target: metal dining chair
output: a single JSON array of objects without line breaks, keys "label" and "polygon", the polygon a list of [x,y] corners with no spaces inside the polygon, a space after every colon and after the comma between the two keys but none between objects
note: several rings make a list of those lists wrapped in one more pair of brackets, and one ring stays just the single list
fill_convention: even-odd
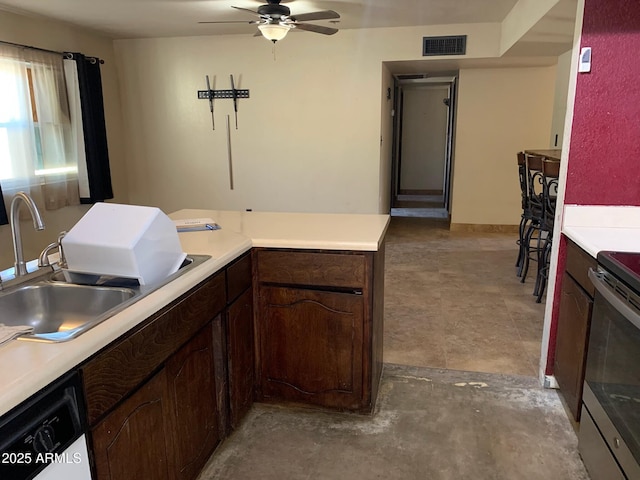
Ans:
[{"label": "metal dining chair", "polygon": [[529,269],[530,261],[538,261],[539,256],[538,252],[542,244],[542,235],[541,226],[543,219],[544,208],[543,203],[543,180],[542,173],[543,157],[530,155],[525,155],[526,193],[526,201],[522,201],[524,206],[526,202],[526,206],[523,210],[523,223],[521,223],[521,227],[524,234],[520,239],[520,248],[518,273],[521,279],[521,283],[524,283]]},{"label": "metal dining chair", "polygon": [[543,209],[542,220],[540,226],[540,230],[542,241],[537,251],[538,256],[537,263],[537,270],[536,283],[534,289],[534,295],[536,295],[536,302],[540,303],[548,281],[549,264],[551,253],[557,200],[560,162],[545,159],[542,163],[543,199]]}]

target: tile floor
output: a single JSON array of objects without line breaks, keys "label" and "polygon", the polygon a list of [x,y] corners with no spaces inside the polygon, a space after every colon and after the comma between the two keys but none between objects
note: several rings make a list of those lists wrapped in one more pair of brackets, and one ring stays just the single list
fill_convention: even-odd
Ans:
[{"label": "tile floor", "polygon": [[375,415],[365,416],[255,404],[241,425],[215,452],[198,480],[230,479],[353,480],[385,479],[390,480],[514,480],[589,480],[578,453],[576,433],[555,390],[541,389],[537,376],[544,306],[534,302],[532,278],[522,286],[515,275],[515,235],[501,234],[453,233],[435,219],[393,218],[387,239],[384,358],[385,364]]},{"label": "tile floor", "polygon": [[538,376],[544,309],[544,301],[537,305],[532,294],[534,277],[532,272],[523,285],[516,276],[514,264],[517,254],[516,235],[507,233],[480,233],[450,232],[446,222],[430,219],[393,217],[387,236],[385,278],[385,312],[384,361],[389,363],[482,372]]}]

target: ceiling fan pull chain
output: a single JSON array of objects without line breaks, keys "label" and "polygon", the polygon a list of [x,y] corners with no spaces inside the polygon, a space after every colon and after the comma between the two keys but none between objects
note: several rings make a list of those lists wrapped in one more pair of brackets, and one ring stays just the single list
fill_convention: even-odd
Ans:
[{"label": "ceiling fan pull chain", "polygon": [[272,50],[273,60],[275,63],[276,59],[276,42],[273,42],[272,45]]}]

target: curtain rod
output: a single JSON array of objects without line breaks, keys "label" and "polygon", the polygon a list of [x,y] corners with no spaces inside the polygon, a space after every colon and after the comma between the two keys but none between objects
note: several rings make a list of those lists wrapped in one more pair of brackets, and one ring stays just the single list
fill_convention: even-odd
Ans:
[{"label": "curtain rod", "polygon": [[[34,50],[50,53],[57,54],[62,56],[67,59],[73,59],[73,53],[69,52],[63,52],[52,50],[31,46],[16,43],[0,40],[0,44],[12,46],[20,48],[24,48]],[[100,64],[104,64],[104,60],[96,57],[89,57],[88,55],[87,59],[93,63],[98,61]]]}]

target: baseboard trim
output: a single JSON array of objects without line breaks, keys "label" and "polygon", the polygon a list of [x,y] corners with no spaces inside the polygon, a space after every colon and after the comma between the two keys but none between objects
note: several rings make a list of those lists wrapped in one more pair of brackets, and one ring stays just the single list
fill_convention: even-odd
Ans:
[{"label": "baseboard trim", "polygon": [[552,375],[545,375],[544,382],[544,388],[553,389],[559,389],[559,386],[554,376]]},{"label": "baseboard trim", "polygon": [[400,189],[398,192],[399,195],[443,195],[443,190],[425,189]]},{"label": "baseboard trim", "polygon": [[485,224],[476,224],[454,223],[450,223],[450,231],[458,232],[481,233],[518,233],[519,229],[518,225],[507,225]]}]

